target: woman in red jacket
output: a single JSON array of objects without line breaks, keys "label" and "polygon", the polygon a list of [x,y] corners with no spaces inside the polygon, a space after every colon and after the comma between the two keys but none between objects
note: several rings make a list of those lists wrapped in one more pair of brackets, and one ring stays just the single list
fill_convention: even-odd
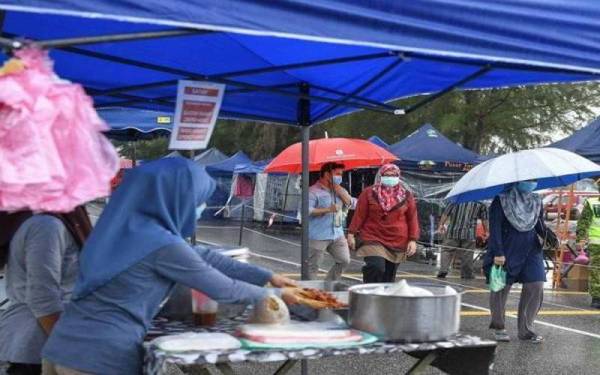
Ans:
[{"label": "woman in red jacket", "polygon": [[413,195],[403,187],[400,181],[400,170],[396,165],[388,164],[381,167],[379,171],[379,178],[374,185],[367,188],[360,195],[354,215],[349,229],[348,242],[351,249],[356,249],[355,235],[359,237],[360,246],[355,255],[364,258],[365,264],[362,269],[364,283],[394,282],[398,264],[405,261],[406,257],[414,255],[417,247],[416,242],[420,234],[416,205]]}]

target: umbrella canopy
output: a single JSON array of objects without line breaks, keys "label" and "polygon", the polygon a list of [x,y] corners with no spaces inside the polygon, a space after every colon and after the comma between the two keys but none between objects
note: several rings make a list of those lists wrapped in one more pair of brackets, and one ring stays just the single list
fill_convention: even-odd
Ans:
[{"label": "umbrella canopy", "polygon": [[581,179],[600,175],[600,166],[578,155],[568,151],[552,148],[540,148],[506,154],[489,160],[475,167],[460,179],[446,197],[450,201],[459,203],[463,202],[490,199],[502,192],[511,184],[519,181],[536,180],[538,183],[537,190],[569,185]]},{"label": "umbrella canopy", "polygon": [[600,163],[600,117],[594,121],[581,129],[577,131],[570,136],[548,146],[550,147],[564,149],[576,153],[593,161],[593,162]]},{"label": "umbrella canopy", "polygon": [[[321,166],[329,162],[338,162],[344,164],[346,170],[356,168],[377,166],[397,160],[397,157],[381,147],[372,143],[367,140],[344,138],[325,138],[323,139],[311,140],[309,144],[309,168],[312,172],[320,170]],[[269,163],[265,169],[266,173],[299,173],[302,171],[301,148],[301,143],[297,143],[288,147],[278,155]]]},{"label": "umbrella canopy", "polygon": [[106,134],[109,138],[122,141],[130,141],[141,140],[170,135],[172,128],[173,117],[172,113],[117,107],[119,108],[108,108],[99,110],[98,113],[102,119],[104,119],[111,128]]}]

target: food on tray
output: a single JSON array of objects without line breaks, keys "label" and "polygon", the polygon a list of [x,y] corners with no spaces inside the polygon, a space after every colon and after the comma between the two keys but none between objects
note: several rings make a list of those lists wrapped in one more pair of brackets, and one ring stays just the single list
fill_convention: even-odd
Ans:
[{"label": "food on tray", "polygon": [[269,344],[288,344],[309,343],[314,344],[341,343],[361,341],[363,337],[358,331],[347,329],[330,329],[330,327],[321,323],[293,323],[275,326],[245,325],[238,328],[237,334],[238,336],[255,342]]},{"label": "food on tray", "polygon": [[449,286],[446,286],[444,290],[444,295],[457,295],[457,291],[453,288]]},{"label": "food on tray", "polygon": [[249,321],[253,323],[270,324],[279,324],[288,323],[290,320],[289,310],[283,300],[274,295],[270,295],[255,305],[253,313]]},{"label": "food on tray", "polygon": [[348,305],[340,301],[332,294],[318,289],[308,288],[298,288],[296,294],[299,300],[299,303],[306,305],[315,309],[324,309],[328,308],[337,309],[348,307],[346,306]]},{"label": "food on tray", "polygon": [[176,352],[199,351],[237,349],[241,347],[241,343],[231,335],[223,333],[185,333],[182,334],[166,336],[159,338],[154,341],[158,348],[165,351]]},{"label": "food on tray", "polygon": [[384,293],[387,295],[399,296],[421,297],[426,296],[433,296],[433,293],[426,289],[418,287],[410,286],[404,278],[397,283],[387,288]]}]

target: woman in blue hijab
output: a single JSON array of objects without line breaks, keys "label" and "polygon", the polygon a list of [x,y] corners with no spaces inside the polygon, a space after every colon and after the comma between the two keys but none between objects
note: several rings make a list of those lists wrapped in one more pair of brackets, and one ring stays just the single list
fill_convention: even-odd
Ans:
[{"label": "woman in blue hijab", "polygon": [[[193,234],[203,206],[214,190],[215,183],[201,166],[182,158],[167,158],[148,163],[129,172],[120,187],[115,191],[83,249],[80,261],[80,271],[73,298],[52,333],[42,353],[44,374],[57,374],[70,370],[95,374],[136,374],[141,372],[143,356],[142,342],[152,319],[157,313],[162,302],[177,282],[203,292],[218,302],[231,303],[236,302],[255,303],[265,298],[269,292],[263,286],[269,282],[277,287],[292,285],[293,281],[258,267],[238,262],[209,250],[190,247],[184,239]],[[294,302],[293,292],[283,288],[282,295],[287,302]]]},{"label": "woman in blue hijab", "polygon": [[489,329],[495,330],[495,340],[500,341],[510,341],[510,337],[505,328],[505,307],[508,296],[513,283],[522,283],[522,288],[518,310],[518,339],[539,343],[544,339],[533,331],[533,325],[543,301],[543,286],[546,279],[542,250],[542,246],[538,237],[545,238],[556,243],[556,238],[553,232],[546,227],[543,218],[543,208],[540,196],[533,192],[537,187],[536,181],[523,181],[511,185],[507,190],[495,198],[491,204],[489,217],[490,235],[487,253],[484,258],[484,270],[488,279],[492,267],[503,267],[506,272],[506,286],[503,290],[490,293],[490,308],[492,317]]}]

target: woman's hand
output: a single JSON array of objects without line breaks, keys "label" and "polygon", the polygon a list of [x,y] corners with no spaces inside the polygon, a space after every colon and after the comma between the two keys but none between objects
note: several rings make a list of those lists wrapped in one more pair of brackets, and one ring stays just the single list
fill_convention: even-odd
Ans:
[{"label": "woman's hand", "polygon": [[494,257],[494,264],[499,266],[503,266],[505,264],[506,260],[505,256],[498,256]]},{"label": "woman's hand", "polygon": [[356,248],[356,244],[355,237],[353,234],[349,233],[347,236],[347,240],[348,244],[350,250],[354,251]]},{"label": "woman's hand", "polygon": [[412,240],[414,241],[410,241],[407,246],[407,251],[406,253],[407,257],[413,256],[416,252],[417,249],[417,245],[416,241]]},{"label": "woman's hand", "polygon": [[278,288],[291,287],[295,287],[298,285],[296,281],[287,277],[278,274],[274,274],[271,279],[270,281],[271,285]]},{"label": "woman's hand", "polygon": [[282,288],[281,298],[282,298],[284,302],[288,305],[298,304],[299,303],[299,299],[297,294],[298,290],[297,288],[293,288],[285,287],[287,288]]}]

